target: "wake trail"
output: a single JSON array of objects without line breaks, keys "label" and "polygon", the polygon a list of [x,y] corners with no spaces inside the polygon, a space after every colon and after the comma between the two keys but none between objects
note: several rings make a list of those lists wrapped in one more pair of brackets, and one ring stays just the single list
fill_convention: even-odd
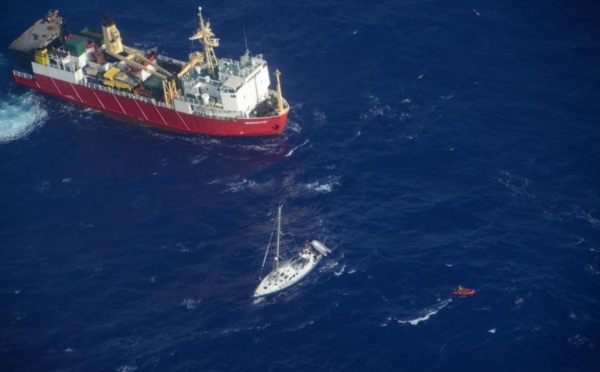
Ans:
[{"label": "wake trail", "polygon": [[289,157],[298,149],[302,147],[308,143],[309,141],[309,139],[308,139],[303,142],[303,143],[296,147],[290,150],[285,156],[285,157]]}]

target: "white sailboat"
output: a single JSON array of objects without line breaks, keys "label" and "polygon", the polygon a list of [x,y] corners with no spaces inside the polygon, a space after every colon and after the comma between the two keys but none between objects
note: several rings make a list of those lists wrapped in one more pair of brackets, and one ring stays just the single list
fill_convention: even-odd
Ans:
[{"label": "white sailboat", "polygon": [[[278,209],[277,224],[276,250],[273,261],[273,270],[265,277],[261,281],[254,293],[253,297],[260,297],[280,291],[295,284],[308,274],[318,263],[322,258],[327,255],[330,251],[324,244],[316,240],[312,240],[310,243],[307,241],[304,248],[299,252],[297,256],[290,259],[283,259],[280,263],[280,237],[282,236],[281,229],[281,216],[282,206],[280,205]],[[267,260],[270,244],[268,245],[263,262],[261,274]]]}]

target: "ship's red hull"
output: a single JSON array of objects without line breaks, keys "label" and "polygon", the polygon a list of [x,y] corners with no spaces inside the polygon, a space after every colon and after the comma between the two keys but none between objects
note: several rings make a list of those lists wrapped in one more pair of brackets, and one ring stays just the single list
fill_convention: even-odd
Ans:
[{"label": "ship's red hull", "polygon": [[13,74],[13,80],[17,83],[73,103],[82,105],[103,112],[109,116],[123,120],[141,124],[145,124],[167,130],[219,136],[272,136],[281,134],[285,126],[288,115],[288,111],[281,115],[269,117],[228,120],[221,120],[183,113],[169,108],[115,94],[110,92],[91,88],[83,85],[74,84],[39,74],[35,74],[32,78],[22,75]]}]

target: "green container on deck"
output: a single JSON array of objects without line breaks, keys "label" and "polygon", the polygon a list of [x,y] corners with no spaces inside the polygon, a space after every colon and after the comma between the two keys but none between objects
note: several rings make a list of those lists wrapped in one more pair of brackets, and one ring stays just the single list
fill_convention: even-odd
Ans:
[{"label": "green container on deck", "polygon": [[152,75],[147,80],[143,82],[143,86],[146,90],[150,91],[155,99],[162,99],[163,95],[163,89],[162,80],[156,76]]},{"label": "green container on deck", "polygon": [[103,35],[101,31],[89,27],[85,27],[80,33],[80,35],[88,38],[94,41],[97,45],[101,46],[104,42],[103,41]]},{"label": "green container on deck", "polygon": [[67,41],[64,45],[65,49],[70,55],[79,57],[80,56],[85,53],[85,44],[84,40],[77,38],[71,38],[71,39]]}]

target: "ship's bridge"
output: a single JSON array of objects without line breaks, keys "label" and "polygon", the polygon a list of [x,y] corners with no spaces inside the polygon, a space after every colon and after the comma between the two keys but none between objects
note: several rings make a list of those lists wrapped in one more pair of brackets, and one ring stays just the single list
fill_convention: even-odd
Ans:
[{"label": "ship's bridge", "polygon": [[258,55],[251,58],[246,54],[239,61],[225,58],[220,59],[219,64],[219,73],[230,76],[237,76],[243,78],[247,81],[250,79],[246,79],[261,69],[266,66],[266,61],[262,57],[262,55]]},{"label": "ship's bridge", "polygon": [[250,58],[247,52],[239,61],[224,58],[219,60],[218,73],[218,80],[213,80],[206,65],[196,67],[182,76],[183,90],[186,97],[203,100],[205,106],[216,106],[228,111],[237,112],[242,116],[247,117],[262,102],[268,99],[270,95],[269,91],[270,79],[266,61],[263,60],[261,55]]}]

